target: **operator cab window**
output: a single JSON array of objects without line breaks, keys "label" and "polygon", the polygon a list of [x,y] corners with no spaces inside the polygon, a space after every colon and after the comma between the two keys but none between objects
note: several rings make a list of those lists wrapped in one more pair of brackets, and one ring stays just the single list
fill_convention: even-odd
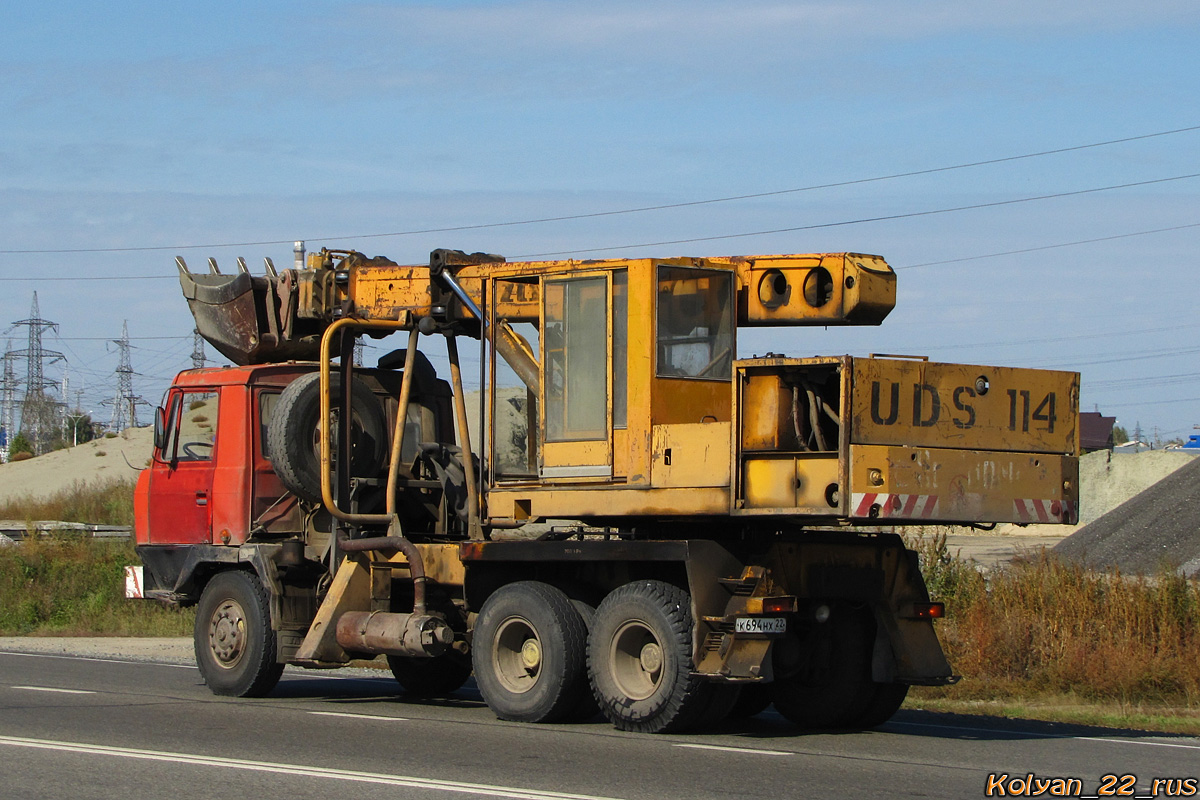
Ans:
[{"label": "operator cab window", "polygon": [[732,277],[730,273],[662,265],[658,269],[657,314],[657,376],[663,377],[730,381],[733,352],[733,312]]},{"label": "operator cab window", "polygon": [[545,418],[547,441],[601,440],[607,437],[608,375],[608,283],[604,276],[550,281],[545,282],[545,336],[542,344],[545,356]]},{"label": "operator cab window", "polygon": [[201,392],[186,392],[182,394],[178,403],[172,403],[172,427],[164,456],[169,460],[180,462],[212,460],[215,446],[218,406],[218,394],[213,391]]}]

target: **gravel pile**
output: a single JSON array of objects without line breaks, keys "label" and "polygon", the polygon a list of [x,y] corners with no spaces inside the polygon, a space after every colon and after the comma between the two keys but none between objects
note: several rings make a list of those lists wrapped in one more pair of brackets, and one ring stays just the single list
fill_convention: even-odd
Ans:
[{"label": "gravel pile", "polygon": [[1200,458],[1194,458],[1169,475],[1066,538],[1052,549],[1055,554],[1094,568],[1118,567],[1122,572],[1132,574],[1152,574],[1165,567],[1176,569],[1190,577],[1200,576]]}]

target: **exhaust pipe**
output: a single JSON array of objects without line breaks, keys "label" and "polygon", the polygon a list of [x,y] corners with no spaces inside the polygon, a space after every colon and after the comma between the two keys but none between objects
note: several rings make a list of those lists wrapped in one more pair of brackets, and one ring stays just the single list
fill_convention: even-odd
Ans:
[{"label": "exhaust pipe", "polygon": [[414,657],[434,657],[443,654],[454,641],[454,632],[443,619],[426,614],[377,612],[344,612],[337,621],[336,637],[338,643],[345,651],[376,653]]}]

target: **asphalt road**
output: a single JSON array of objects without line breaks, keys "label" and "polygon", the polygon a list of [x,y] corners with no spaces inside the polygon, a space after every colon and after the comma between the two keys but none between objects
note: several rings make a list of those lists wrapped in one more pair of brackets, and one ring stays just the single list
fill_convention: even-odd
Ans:
[{"label": "asphalt road", "polygon": [[[1039,779],[1079,778],[1085,795],[1094,795],[1104,775],[1137,777],[1110,781],[1114,792],[1127,785],[1139,796],[1149,796],[1155,779],[1200,777],[1200,739],[906,712],[879,730],[862,733],[797,735],[774,713],[705,734],[664,736],[625,734],[600,721],[575,725],[535,726],[496,721],[470,685],[449,702],[427,703],[402,700],[389,677],[289,671],[271,698],[239,700],[211,696],[191,666],[57,655],[0,653],[0,796],[8,798],[188,798],[355,798],[636,798],[965,798],[985,796],[990,776],[1008,775],[1000,785],[1010,795],[1031,772]],[[1158,796],[1166,796],[1168,785],[1160,782]]]}]

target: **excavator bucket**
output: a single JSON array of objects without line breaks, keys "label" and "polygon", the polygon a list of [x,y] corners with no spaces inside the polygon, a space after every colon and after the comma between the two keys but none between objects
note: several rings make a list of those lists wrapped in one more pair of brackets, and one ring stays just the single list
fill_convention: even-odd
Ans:
[{"label": "excavator bucket", "polygon": [[290,360],[312,360],[318,357],[320,330],[309,321],[297,319],[297,276],[295,270],[285,270],[278,274],[268,262],[266,276],[252,276],[239,258],[239,271],[232,274],[221,274],[214,259],[209,259],[210,273],[191,273],[182,257],[176,257],[182,291],[201,335],[223,355],[239,366]]}]

